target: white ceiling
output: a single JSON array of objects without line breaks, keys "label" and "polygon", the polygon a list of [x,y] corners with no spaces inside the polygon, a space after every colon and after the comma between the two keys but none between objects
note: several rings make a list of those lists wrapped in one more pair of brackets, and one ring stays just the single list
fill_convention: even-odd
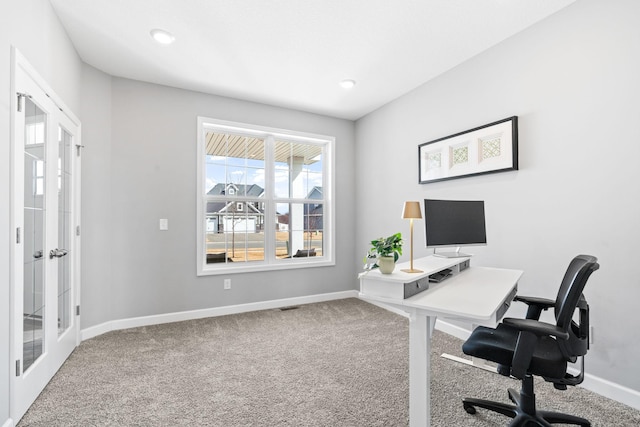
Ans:
[{"label": "white ceiling", "polygon": [[[81,58],[87,63],[111,75],[355,120],[574,2],[576,0],[50,0]],[[166,29],[176,37],[176,42],[168,46],[157,45],[148,34],[154,28]],[[342,79],[353,79],[358,83],[350,91],[338,86]]]}]

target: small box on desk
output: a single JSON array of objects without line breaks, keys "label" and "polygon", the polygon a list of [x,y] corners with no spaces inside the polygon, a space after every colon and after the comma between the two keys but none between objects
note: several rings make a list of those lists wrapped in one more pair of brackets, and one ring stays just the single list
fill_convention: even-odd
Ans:
[{"label": "small box on desk", "polygon": [[405,299],[417,294],[428,289],[430,285],[428,276],[420,279],[413,282],[408,283],[404,283],[404,294],[403,298]]},{"label": "small box on desk", "polygon": [[399,281],[389,281],[362,277],[360,288],[361,293],[372,296],[388,298],[400,300],[408,298],[428,289],[430,285],[428,276],[418,279],[405,282]]},{"label": "small box on desk", "polygon": [[470,260],[468,259],[466,259],[458,264],[457,266],[458,268],[458,272],[461,272],[466,269],[469,268],[470,264]]},{"label": "small box on desk", "polygon": [[423,271],[420,273],[409,273],[402,271],[405,263],[396,265],[394,272],[390,274],[383,274],[376,270],[371,270],[360,275],[360,291],[362,295],[377,298],[385,298],[397,300],[401,300],[409,298],[421,292],[428,290],[435,283],[430,283],[430,275],[446,270],[449,272],[448,276],[457,274],[469,267],[469,258],[448,259],[444,258],[426,257],[414,261],[415,267]]}]

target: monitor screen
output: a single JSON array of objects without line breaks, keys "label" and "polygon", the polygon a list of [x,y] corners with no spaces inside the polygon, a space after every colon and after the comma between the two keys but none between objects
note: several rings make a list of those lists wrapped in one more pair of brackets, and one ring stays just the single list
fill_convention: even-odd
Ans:
[{"label": "monitor screen", "polygon": [[459,252],[459,246],[486,245],[486,233],[485,222],[484,201],[444,200],[424,199],[426,247],[430,248],[445,247],[456,247],[456,253],[433,253],[442,256],[468,256]]}]

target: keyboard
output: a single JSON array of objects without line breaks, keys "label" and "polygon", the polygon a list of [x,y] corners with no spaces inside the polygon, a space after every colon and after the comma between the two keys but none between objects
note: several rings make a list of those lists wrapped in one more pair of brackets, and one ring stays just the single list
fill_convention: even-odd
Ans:
[{"label": "keyboard", "polygon": [[452,270],[450,269],[446,269],[429,275],[429,282],[431,282],[438,283],[451,276],[452,274]]}]

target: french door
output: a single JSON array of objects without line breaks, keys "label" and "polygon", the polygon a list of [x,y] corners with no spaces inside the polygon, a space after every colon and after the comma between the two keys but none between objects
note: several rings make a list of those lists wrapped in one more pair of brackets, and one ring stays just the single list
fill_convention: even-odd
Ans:
[{"label": "french door", "polygon": [[79,296],[79,176],[80,124],[76,117],[68,110],[18,51],[14,49],[12,83],[14,99],[12,103],[12,155],[12,224],[15,229],[15,239],[12,246],[12,354],[16,369],[11,386],[11,416],[15,423],[19,420],[77,345],[79,341],[79,317],[75,314]]}]

